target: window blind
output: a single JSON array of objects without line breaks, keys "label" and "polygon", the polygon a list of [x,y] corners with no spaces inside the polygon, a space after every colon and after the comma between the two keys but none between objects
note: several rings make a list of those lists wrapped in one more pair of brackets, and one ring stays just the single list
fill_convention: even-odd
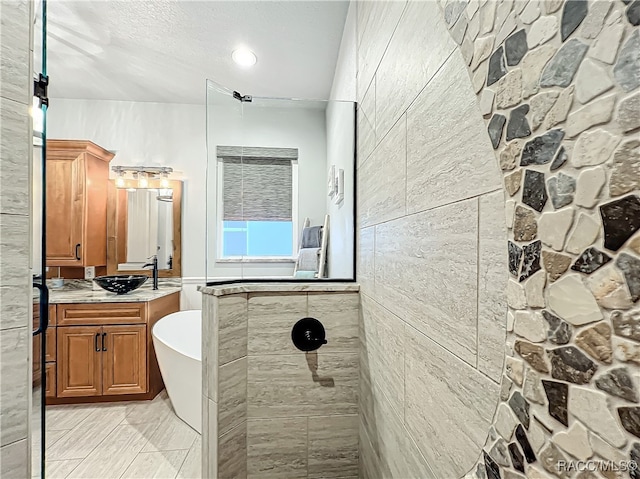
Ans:
[{"label": "window blind", "polygon": [[297,160],[297,149],[252,148],[232,147],[218,147],[218,159],[222,161],[223,187],[223,221],[292,221],[292,202],[293,198],[292,173],[292,161]]}]

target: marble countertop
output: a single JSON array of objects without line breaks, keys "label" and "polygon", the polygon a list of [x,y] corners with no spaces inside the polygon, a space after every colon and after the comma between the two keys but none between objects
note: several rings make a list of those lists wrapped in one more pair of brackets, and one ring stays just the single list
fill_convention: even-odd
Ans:
[{"label": "marble countertop", "polygon": [[352,282],[329,282],[318,281],[314,282],[255,282],[224,284],[208,286],[199,286],[197,290],[205,294],[216,296],[222,296],[241,293],[278,292],[355,292],[359,291],[359,284]]},{"label": "marble countertop", "polygon": [[76,303],[113,303],[136,302],[147,302],[178,292],[182,289],[180,280],[166,279],[161,279],[159,283],[159,290],[153,290],[150,280],[140,288],[124,295],[118,295],[102,289],[94,289],[93,281],[77,280],[65,280],[65,284],[63,288],[53,288],[49,282],[49,304]]},{"label": "marble countertop", "polygon": [[50,289],[49,304],[74,303],[113,303],[136,302],[146,302],[172,294],[181,291],[181,287],[160,286],[158,290],[141,288],[126,294],[120,295],[103,290],[60,290]]}]

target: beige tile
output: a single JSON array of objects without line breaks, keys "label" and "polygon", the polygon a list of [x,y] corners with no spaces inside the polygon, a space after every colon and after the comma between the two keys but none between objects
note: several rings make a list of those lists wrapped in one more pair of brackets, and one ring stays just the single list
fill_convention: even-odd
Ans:
[{"label": "beige tile", "polygon": [[357,280],[360,285],[360,291],[366,294],[373,295],[375,272],[374,252],[375,240],[375,226],[359,229],[359,242],[357,252]]},{"label": "beige tile", "polygon": [[406,433],[400,416],[391,405],[387,397],[378,389],[373,388],[369,385],[363,384],[361,390],[370,392],[362,406],[361,413],[361,423],[372,449],[367,453],[374,458],[374,466],[377,472],[371,472],[373,477],[388,478],[406,478],[406,463],[403,457]]},{"label": "beige tile", "polygon": [[202,444],[201,450],[203,454],[201,456],[202,461],[201,466],[203,476],[207,478],[213,478],[217,477],[218,461],[218,436],[217,403],[208,398],[203,397],[203,434],[201,438]]},{"label": "beige tile", "polygon": [[29,447],[28,440],[25,439],[0,447],[0,477],[10,479],[23,479],[27,477],[29,452],[28,449]]},{"label": "beige tile", "polygon": [[357,413],[358,359],[358,353],[347,353],[339,354],[323,353],[321,348],[317,353],[268,356],[250,356],[248,366],[248,418],[264,418],[308,415],[353,414]]},{"label": "beige tile", "polygon": [[358,106],[357,115],[357,163],[358,167],[368,160],[376,145],[375,126],[375,82],[374,80]]},{"label": "beige tile", "polygon": [[217,316],[217,307],[218,297],[210,295],[203,295],[203,326],[202,349],[203,394],[210,398],[217,399],[218,365],[218,349]]},{"label": "beige tile", "polygon": [[[28,215],[30,211],[29,188],[30,182],[31,140],[30,119],[28,105],[4,98],[0,98],[0,155],[2,159],[2,165],[0,169],[0,212],[23,215]],[[5,84],[11,84],[8,80],[0,84],[0,91],[4,90]],[[25,87],[29,87],[28,76],[25,71]],[[0,77],[4,80],[6,74],[3,68],[0,72]],[[28,247],[27,235],[22,239]],[[3,56],[1,60],[4,68],[5,59]],[[0,36],[5,37],[4,30]],[[5,23],[3,15],[3,28]]]},{"label": "beige tile", "polygon": [[248,347],[249,355],[267,355],[293,353],[298,352],[291,340],[291,329],[298,320],[307,316],[307,294],[286,295],[274,294],[272,295],[250,295],[248,303]]},{"label": "beige tile", "polygon": [[383,391],[398,414],[404,410],[404,324],[402,320],[390,312],[368,296],[363,294],[361,299],[362,305],[362,328],[360,334],[362,344],[360,365],[372,379],[375,387]]},{"label": "beige tile", "polygon": [[70,459],[84,459],[124,420],[126,413],[125,407],[120,405],[100,405],[102,406],[92,408],[91,411],[84,420],[67,434],[54,443],[47,452],[47,460],[58,461]]},{"label": "beige tile", "polygon": [[[218,442],[218,479],[242,479],[247,477],[247,423],[245,421],[221,437]],[[215,475],[208,477],[216,477]]]},{"label": "beige tile", "polygon": [[0,96],[26,104],[30,102],[29,94],[31,87],[30,83],[32,80],[29,75],[31,58],[30,53],[30,26],[31,20],[30,16],[29,1],[25,0],[17,0],[3,3],[2,8],[2,26],[0,30]]},{"label": "beige tile", "polygon": [[323,353],[358,352],[358,322],[360,297],[358,293],[308,293],[308,315],[319,320],[325,328],[327,344],[322,346]]},{"label": "beige tile", "polygon": [[358,415],[345,416],[311,417],[308,420],[308,478],[332,478],[353,476],[358,477],[358,442],[359,422]]},{"label": "beige tile", "polygon": [[[47,446],[46,445],[47,450],[55,444],[59,440],[63,437],[70,433],[70,430],[47,430],[45,437],[46,442]],[[32,440],[34,443],[34,445],[37,440],[39,447],[39,437],[36,439],[33,435],[34,433],[32,429]]]},{"label": "beige tile", "polygon": [[247,418],[247,358],[245,357],[226,364],[220,367],[219,374],[218,409],[218,434],[221,435],[225,433],[230,429],[236,426]]},{"label": "beige tile", "polygon": [[85,479],[89,477],[101,478],[119,478],[127,469],[147,442],[152,433],[158,426],[149,424],[141,425],[118,425],[67,477]]},{"label": "beige tile", "polygon": [[30,328],[23,327],[14,329],[0,331],[0,403],[2,407],[2,413],[0,417],[0,446],[4,446],[26,438],[28,434],[29,414],[29,397],[31,393],[31,389],[28,384],[30,366],[28,358],[29,344],[32,337]]},{"label": "beige tile", "polygon": [[183,449],[189,449],[192,445],[199,434],[174,414],[169,414],[158,426],[151,435],[148,442],[144,447],[143,452],[161,451]]},{"label": "beige tile", "polygon": [[382,471],[379,462],[379,458],[371,443],[366,429],[360,427],[359,434],[359,477],[363,479],[382,479]]},{"label": "beige tile", "polygon": [[80,404],[76,405],[46,406],[46,427],[48,431],[65,430],[69,430],[73,429],[83,421],[95,410],[95,406],[87,404]]},{"label": "beige tile", "polygon": [[421,452],[437,477],[462,477],[476,461],[486,437],[496,406],[499,389],[498,385],[442,348],[413,328],[406,326],[405,410],[404,415],[407,429],[414,438]]},{"label": "beige tile", "polygon": [[400,317],[470,364],[476,364],[477,292],[477,238],[478,208],[476,199],[471,199],[392,221],[376,227],[376,300]]},{"label": "beige tile", "polygon": [[202,442],[201,438],[198,437],[190,449],[176,477],[179,479],[202,479]]},{"label": "beige tile", "polygon": [[247,294],[237,294],[218,298],[217,308],[218,360],[220,366],[245,356],[247,355]]},{"label": "beige tile", "polygon": [[406,477],[409,478],[432,479],[441,479],[433,471],[423,455],[415,443],[411,435],[406,433],[403,451],[404,455],[404,459],[406,466]]},{"label": "beige tile", "polygon": [[[18,286],[31,290],[31,279],[29,273],[29,255],[30,221],[29,217],[6,214],[0,214],[0,278],[2,278],[2,286]],[[9,327],[31,327],[27,318],[7,318],[2,314],[0,329],[5,329]],[[4,195],[4,185],[2,194]]]},{"label": "beige tile", "polygon": [[504,196],[501,190],[479,198],[479,245],[478,254],[479,258],[478,287],[478,368],[497,382],[500,380],[504,359],[504,343],[506,335],[506,316],[507,312],[506,291],[508,276],[507,251],[507,233],[504,218]]},{"label": "beige tile", "polygon": [[276,478],[307,478],[307,417],[298,418],[258,419],[250,419],[247,423],[247,471],[249,479]]},{"label": "beige tile", "polygon": [[[415,102],[407,112],[407,213],[413,213],[502,188],[501,177],[493,151],[460,53],[456,52],[421,93]],[[435,5],[434,1],[424,3]]]},{"label": "beige tile", "polygon": [[[32,303],[31,294],[31,290],[26,284],[20,285],[0,286],[0,309],[1,313],[0,326],[0,330],[17,328],[30,327]],[[25,283],[28,278],[28,274],[25,274]]]},{"label": "beige tile", "polygon": [[368,161],[362,164],[358,172],[358,208],[360,225],[364,227],[390,220],[404,215],[406,211],[406,128],[405,117],[401,117],[391,130],[380,142]]},{"label": "beige tile", "polygon": [[405,7],[406,1],[398,1],[394,2],[358,2],[358,20],[357,29],[359,38],[357,86],[358,98],[362,98],[370,83]]},{"label": "beige tile", "polygon": [[45,465],[45,477],[48,479],[66,479],[69,475],[82,461],[82,459],[74,459],[70,460],[52,461],[47,461]]},{"label": "beige tile", "polygon": [[[380,139],[407,108],[454,50],[455,44],[445,26],[443,16],[436,2],[418,2],[408,3],[376,73],[376,135]],[[470,85],[466,71],[464,80]]]},{"label": "beige tile", "polygon": [[144,452],[137,455],[121,477],[128,479],[175,479],[187,455],[188,450],[174,450],[172,451]]},{"label": "beige tile", "polygon": [[130,424],[140,424],[151,423],[160,424],[168,415],[173,413],[171,404],[165,389],[160,394],[150,401],[131,402],[125,405],[126,415],[123,423]]}]

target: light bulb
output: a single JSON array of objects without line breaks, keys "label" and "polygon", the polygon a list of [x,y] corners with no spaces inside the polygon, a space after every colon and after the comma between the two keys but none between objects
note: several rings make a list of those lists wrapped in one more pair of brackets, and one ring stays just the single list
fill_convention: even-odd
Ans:
[{"label": "light bulb", "polygon": [[124,173],[121,171],[119,171],[116,179],[115,184],[117,188],[124,188],[125,184]]},{"label": "light bulb", "polygon": [[148,187],[148,183],[147,174],[143,172],[139,174],[138,187],[141,188],[146,188]]},{"label": "light bulb", "polygon": [[160,181],[160,187],[165,189],[169,187],[169,181],[167,173],[162,173],[162,177]]}]

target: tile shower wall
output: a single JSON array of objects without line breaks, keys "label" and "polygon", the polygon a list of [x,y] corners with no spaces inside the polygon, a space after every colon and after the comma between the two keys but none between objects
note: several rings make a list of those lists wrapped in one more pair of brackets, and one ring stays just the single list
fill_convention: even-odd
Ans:
[{"label": "tile shower wall", "polygon": [[501,179],[463,59],[449,33],[437,3],[426,1],[404,2],[362,2],[358,4],[358,95],[359,263],[358,275],[362,298],[361,345],[360,434],[361,474],[368,478],[451,478],[463,476],[476,461],[485,440],[498,400],[506,331],[507,256],[504,246],[507,237]]},{"label": "tile shower wall", "polygon": [[31,339],[30,245],[30,178],[31,138],[29,108],[31,101],[30,93],[31,31],[31,2],[20,0],[0,2],[0,251],[0,477],[9,479],[30,477],[29,452],[29,400],[31,389],[30,384],[29,355]]},{"label": "tile shower wall", "polygon": [[[208,432],[204,447],[204,468],[210,478],[325,478],[329,477],[358,478],[358,325],[359,293],[298,293],[250,293],[216,297],[204,294],[205,317],[214,318],[212,322],[205,321],[205,337],[218,339],[203,350],[210,358],[205,360],[208,387],[204,391],[207,417],[204,423],[216,424]],[[326,328],[328,343],[315,352],[306,354],[296,349],[291,342],[291,329],[297,320],[308,316],[318,318]],[[217,447],[210,444],[217,439]]]},{"label": "tile shower wall", "polygon": [[[478,456],[463,442],[484,443],[484,451],[465,478],[640,478],[636,470],[623,471],[628,461],[640,461],[640,409],[638,405],[638,301],[640,297],[640,184],[639,99],[640,77],[640,1],[539,0],[471,1],[445,0],[424,5],[432,20],[422,16],[414,22],[445,22],[456,45],[454,51],[467,73],[456,78],[475,92],[498,163],[503,173],[509,241],[488,241],[498,224],[483,226],[480,211],[479,242],[493,248],[494,254],[509,255],[508,269],[503,265],[498,278],[510,277],[506,289],[508,308],[505,371],[500,381],[499,405],[490,428],[473,438],[480,424],[469,427],[469,438],[459,437],[461,443],[443,452],[427,440],[447,434],[461,409],[452,402],[438,408],[438,398],[461,386],[469,399],[480,390],[477,384],[439,361],[430,344],[400,337],[386,343],[385,358],[369,353],[370,372],[363,382],[394,406],[404,406],[405,427],[414,441],[436,477],[461,477],[464,467],[452,467],[464,459],[466,467]],[[398,110],[388,105],[375,106],[380,83],[395,81],[395,75],[376,62],[402,29],[405,12],[421,8],[405,3],[359,4],[359,95],[362,101],[358,119],[365,158],[380,147],[378,114]],[[382,477],[425,477],[427,468],[416,474],[399,459],[390,439],[402,425],[389,426],[393,421],[370,414],[362,420],[361,435],[369,439],[371,429],[385,432],[361,445],[361,463],[366,477],[378,477],[379,464],[387,468]],[[360,240],[360,270],[364,273],[363,304],[368,291],[376,293],[379,289],[378,226],[367,232],[366,215]],[[447,391],[431,386],[422,405],[410,398],[407,372],[416,371],[424,377],[438,369],[434,383],[444,375]],[[372,349],[381,348],[375,338],[410,323],[405,311],[382,327],[375,306],[370,314]],[[404,358],[405,393],[394,396],[385,381],[401,363]],[[420,41],[426,56],[449,42],[431,29]],[[413,85],[407,78],[425,74],[424,61],[408,63],[397,85]],[[478,288],[478,303],[497,313],[496,305],[482,297],[499,287],[490,281]],[[434,127],[417,142],[431,161],[432,140],[442,138]],[[457,140],[467,125],[459,124],[441,157],[466,143]],[[466,344],[454,337],[446,348],[464,353]],[[449,161],[444,184],[456,179],[454,162]],[[579,466],[590,460],[589,470],[577,475],[566,466]],[[429,205],[432,187],[427,181],[420,200]],[[383,206],[399,196],[393,192],[376,200]],[[482,328],[480,315],[477,347],[480,366]],[[429,323],[436,316],[428,306],[421,311]],[[407,420],[411,408],[427,421]],[[428,250],[421,246],[414,257],[423,258]],[[435,82],[438,73],[419,95],[423,96]],[[498,336],[487,336],[487,343],[497,344]],[[407,160],[407,204],[410,180]],[[443,95],[452,104],[451,95]]]}]

